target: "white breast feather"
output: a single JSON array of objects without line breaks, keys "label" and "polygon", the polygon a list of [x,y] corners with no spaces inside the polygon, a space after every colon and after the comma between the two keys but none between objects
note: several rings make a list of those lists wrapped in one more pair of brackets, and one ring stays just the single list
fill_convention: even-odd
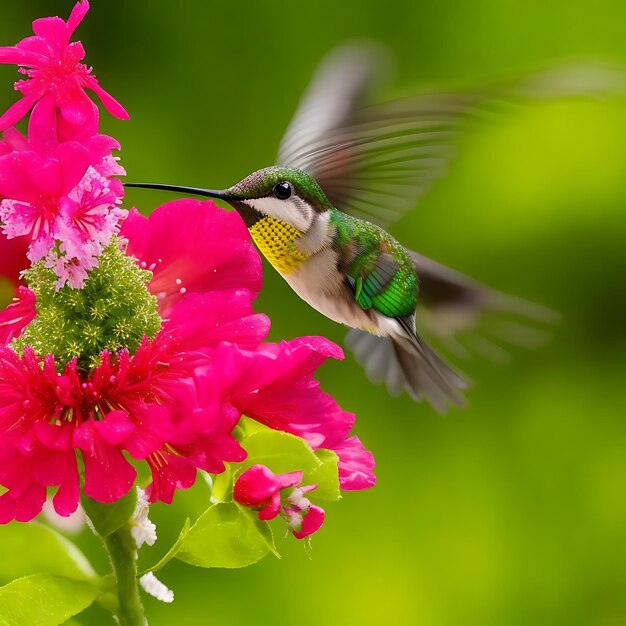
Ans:
[{"label": "white breast feather", "polygon": [[313,217],[313,209],[304,201],[296,196],[291,196],[293,197],[283,201],[273,197],[265,197],[246,200],[242,200],[243,203],[264,214],[283,221],[293,226],[302,232],[306,232],[311,224]]}]

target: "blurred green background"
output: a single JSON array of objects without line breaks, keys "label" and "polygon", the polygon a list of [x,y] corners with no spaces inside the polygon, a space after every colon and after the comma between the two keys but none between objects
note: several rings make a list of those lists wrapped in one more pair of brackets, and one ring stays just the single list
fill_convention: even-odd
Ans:
[{"label": "blurred green background", "polygon": [[[201,571],[176,562],[159,574],[177,595],[170,607],[146,599],[151,626],[171,624],[374,625],[385,623],[422,626],[616,626],[626,623],[626,297],[626,107],[617,98],[599,100],[566,99],[524,107],[466,137],[447,177],[392,231],[409,246],[499,288],[549,306],[563,314],[551,344],[537,352],[515,351],[511,364],[501,368],[477,360],[466,367],[475,382],[468,409],[443,416],[406,398],[389,399],[384,389],[370,385],[350,354],[344,363],[327,363],[320,373],[325,388],[358,417],[356,431],[377,458],[378,485],[327,507],[327,522],[309,550],[276,527],[282,560],[271,557],[243,571]],[[479,83],[580,58],[626,64],[625,5],[622,0],[508,0],[249,2],[96,0],[78,33],[101,84],[125,105],[133,118],[125,123],[103,116],[102,130],[119,138],[129,179],[218,187],[228,186],[253,170],[273,163],[278,142],[318,61],[330,48],[351,37],[373,37],[387,44],[397,58],[397,83],[386,95]],[[312,311],[266,265],[265,287],[257,306],[273,318],[272,339],[319,333],[341,342],[345,331]],[[33,17],[70,13],[72,1],[3,2],[0,44],[11,44],[29,33]],[[155,548],[142,548],[142,562],[153,563],[174,538],[185,516],[200,511],[199,492],[178,495],[174,506],[153,506],[160,539]],[[146,212],[170,196],[137,191],[127,194],[128,203]],[[3,110],[13,99],[14,68],[0,67]],[[86,530],[78,541],[106,569],[96,541]],[[93,608],[82,624],[110,624],[109,618]]]}]

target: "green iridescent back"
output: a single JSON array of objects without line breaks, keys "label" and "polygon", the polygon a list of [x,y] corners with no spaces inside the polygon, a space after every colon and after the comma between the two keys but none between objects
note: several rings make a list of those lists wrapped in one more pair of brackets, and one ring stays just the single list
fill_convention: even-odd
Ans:
[{"label": "green iridescent back", "polygon": [[383,315],[394,318],[410,316],[415,312],[419,290],[417,278],[412,260],[406,251],[396,240],[383,230],[375,225],[332,209],[331,222],[335,227],[334,244],[341,253],[343,261],[342,271],[346,274],[354,288],[354,298],[364,310],[373,309]]}]

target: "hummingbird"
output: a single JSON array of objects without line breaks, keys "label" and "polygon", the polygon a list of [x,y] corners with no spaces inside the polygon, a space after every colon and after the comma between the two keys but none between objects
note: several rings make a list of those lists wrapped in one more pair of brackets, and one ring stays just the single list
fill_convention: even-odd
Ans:
[{"label": "hummingbird", "polygon": [[552,321],[553,313],[539,305],[506,295],[403,246],[386,229],[409,210],[434,179],[442,175],[453,152],[453,141],[472,118],[485,115],[488,99],[482,94],[452,93],[419,96],[375,104],[367,103],[381,73],[381,53],[364,45],[348,45],[331,54],[317,71],[280,145],[277,165],[257,170],[230,188],[219,190],[155,183],[126,183],[126,187],[152,188],[219,199],[231,205],[243,219],[257,247],[298,296],[323,315],[350,328],[346,341],[372,382],[384,382],[392,396],[406,391],[416,402],[426,398],[437,411],[445,412],[451,402],[462,407],[468,380],[445,361],[423,338],[427,336],[461,357],[466,351],[457,337],[470,333],[474,348],[496,359],[507,353],[479,330],[487,317],[522,319],[525,325],[512,324],[502,338],[510,343],[521,343],[521,333],[535,340],[531,323]]}]

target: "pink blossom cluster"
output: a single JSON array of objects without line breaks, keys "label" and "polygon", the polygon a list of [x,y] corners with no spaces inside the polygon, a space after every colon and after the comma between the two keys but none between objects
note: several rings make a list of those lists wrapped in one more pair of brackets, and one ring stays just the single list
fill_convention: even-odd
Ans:
[{"label": "pink blossom cluster", "polygon": [[[239,217],[207,202],[179,200],[160,206],[147,218],[132,210],[120,233],[128,240],[126,252],[154,272],[148,287],[158,300],[164,327],[153,341],[145,339],[134,355],[124,351],[114,356],[103,352],[100,365],[84,376],[72,360],[61,374],[56,372],[53,354],[41,358],[28,349],[20,356],[7,345],[0,345],[0,483],[9,490],[0,497],[0,521],[29,520],[41,510],[48,487],[58,487],[52,503],[59,514],[68,516],[78,504],[79,478],[75,450],[81,451],[84,468],[84,493],[101,502],[113,502],[129,491],[137,473],[125,454],[148,463],[153,479],[147,491],[151,500],[171,502],[176,489],[194,485],[197,468],[216,474],[224,470],[224,462],[244,460],[246,453],[231,433],[243,413],[267,426],[303,437],[313,449],[331,449],[339,456],[339,480],[342,490],[360,490],[374,485],[373,458],[356,436],[349,436],[355,416],[342,410],[333,398],[321,390],[313,374],[326,357],[343,358],[339,347],[322,337],[304,337],[276,344],[264,342],[270,323],[265,315],[253,313],[252,304],[261,285],[261,262]],[[11,336],[18,336],[35,313],[35,300],[23,297],[0,313]]]},{"label": "pink blossom cluster", "polygon": [[311,503],[305,494],[315,489],[317,485],[298,486],[302,483],[303,471],[298,471],[280,474],[275,474],[265,466],[256,464],[250,467],[238,477],[234,485],[233,494],[234,500],[245,506],[258,510],[258,519],[263,520],[272,520],[280,514],[285,518],[287,525],[297,539],[302,539],[314,533],[322,526],[325,515],[323,509]]},{"label": "pink blossom cluster", "polygon": [[[27,78],[15,86],[25,96],[0,119],[1,126],[15,123],[32,108],[27,138],[8,128],[0,145],[0,213],[6,237],[0,236],[1,272],[17,287],[15,301],[0,312],[0,486],[0,522],[30,520],[39,513],[50,490],[55,510],[65,517],[77,509],[80,491],[104,504],[119,499],[134,486],[137,462],[146,462],[153,478],[146,491],[151,501],[171,502],[176,490],[193,486],[198,469],[219,474],[228,462],[242,461],[247,454],[232,433],[242,415],[304,439],[314,449],[334,450],[339,459],[339,485],[344,490],[366,489],[375,483],[373,456],[351,432],[355,418],[320,388],[313,373],[328,358],[344,358],[340,348],[322,337],[304,337],[277,343],[265,342],[270,320],[251,307],[261,286],[261,262],[239,215],[220,209],[210,201],[180,200],[162,205],[146,218],[133,209],[120,226],[122,188],[115,176],[124,172],[110,154],[120,146],[112,138],[97,134],[98,111],[83,89],[95,90],[111,114],[127,117],[121,106],[101,89],[89,70],[80,61],[85,54],[81,44],[68,40],[89,7],[85,0],[76,4],[67,23],[57,17],[35,21],[33,36],[10,48],[0,48],[0,61],[20,64]],[[29,346],[19,355],[10,344],[37,315],[35,294],[20,283],[17,272],[25,266],[25,254],[32,263],[44,257],[63,283],[79,288],[113,233],[119,232],[125,253],[153,275],[147,286],[157,301],[163,327],[153,339],[145,337],[136,351],[102,352],[99,364],[86,373],[72,360],[61,369],[52,354],[38,355]],[[296,536],[303,537],[319,529],[325,514],[304,496],[313,486],[300,487],[301,471],[281,477],[265,467],[247,487],[240,476],[239,492],[241,503],[267,512],[266,520],[281,513]]]},{"label": "pink blossom cluster", "polygon": [[[14,87],[24,95],[0,119],[0,130],[6,131],[0,145],[0,219],[3,233],[10,238],[24,236],[29,240],[28,257],[33,263],[43,259],[58,277],[57,289],[67,284],[76,288],[81,287],[89,271],[97,266],[99,255],[119,228],[126,212],[119,208],[123,195],[122,183],[112,177],[125,173],[111,153],[120,146],[113,138],[98,133],[98,108],[84,92],[89,88],[99,96],[110,113],[122,119],[129,118],[124,108],[102,89],[88,67],[81,62],[86,53],[80,42],[69,41],[90,6],[86,0],[75,5],[67,23],[58,17],[38,19],[33,24],[34,36],[28,37],[11,47],[0,47],[0,62],[17,64],[26,78],[17,82]],[[27,136],[12,128],[31,110]]]}]

